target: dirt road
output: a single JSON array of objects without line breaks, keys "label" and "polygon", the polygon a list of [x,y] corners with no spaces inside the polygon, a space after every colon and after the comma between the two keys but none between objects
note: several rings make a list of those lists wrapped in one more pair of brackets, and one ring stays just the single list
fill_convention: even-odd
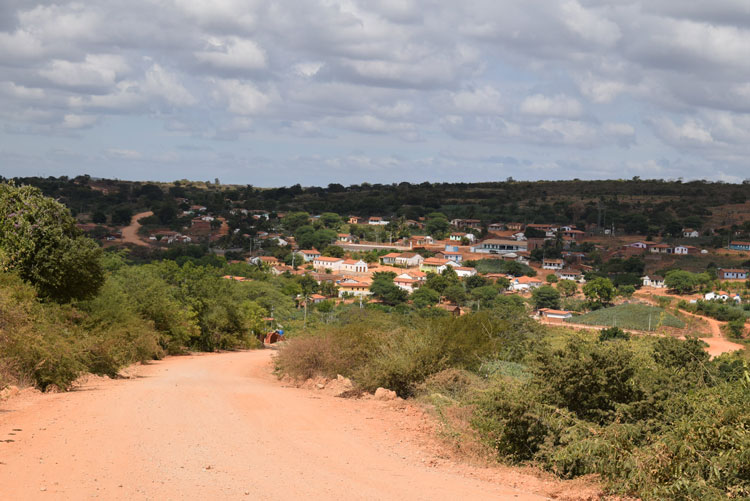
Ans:
[{"label": "dirt road", "polygon": [[[707,343],[706,351],[712,358],[722,354],[740,350],[745,346],[728,340],[720,328],[725,324],[710,317],[694,314],[684,310],[680,310],[680,314],[698,319],[707,322],[712,333],[712,337],[704,337],[700,339]],[[649,288],[643,288],[647,291],[641,290],[635,295],[658,306],[658,300],[654,297],[655,291]],[[675,300],[700,298],[700,295],[686,296],[680,296],[656,290],[661,295],[674,298]]]},{"label": "dirt road", "polygon": [[138,220],[153,215],[153,212],[149,211],[134,215],[129,226],[122,228],[122,238],[123,242],[143,246],[149,246],[149,244],[138,236],[138,231],[141,226],[138,222]]},{"label": "dirt road", "polygon": [[511,499],[534,500],[558,495],[556,483],[518,470],[475,467],[455,464],[414,443],[415,427],[424,421],[412,407],[403,403],[340,399],[311,390],[283,386],[270,373],[271,350],[177,357],[136,368],[136,378],[115,380],[97,378],[72,393],[26,395],[0,403],[0,498],[6,500],[79,499],[254,499],[398,499],[402,500]]},{"label": "dirt road", "polygon": [[703,320],[707,322],[711,330],[712,336],[700,339],[708,344],[706,350],[712,358],[722,354],[744,349],[743,345],[729,341],[725,336],[721,329],[722,323],[712,318],[698,315],[684,311],[680,311],[681,314]]}]

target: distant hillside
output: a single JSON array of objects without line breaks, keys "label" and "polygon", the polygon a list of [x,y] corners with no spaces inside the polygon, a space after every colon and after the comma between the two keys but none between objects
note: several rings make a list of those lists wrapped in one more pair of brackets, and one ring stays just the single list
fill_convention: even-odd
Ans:
[{"label": "distant hillside", "polygon": [[[315,214],[332,211],[341,215],[402,217],[416,219],[436,211],[444,213],[449,218],[477,218],[484,223],[516,221],[524,223],[559,223],[618,228],[630,234],[655,234],[677,232],[683,227],[706,229],[747,225],[750,217],[750,183],[736,184],[703,181],[623,180],[586,181],[580,180],[523,182],[510,179],[503,182],[472,183],[366,184],[347,186],[332,183],[325,187],[303,187],[299,185],[269,189],[203,182],[177,181],[170,183],[148,183],[90,179],[87,175],[74,178],[18,178],[15,182],[38,186],[46,194],[66,203],[75,214],[100,212],[110,217],[118,210],[152,210],[160,205],[182,199],[208,207],[209,211],[220,214],[234,207],[282,212],[302,210]],[[729,210],[715,208],[725,204],[733,204]]]}]

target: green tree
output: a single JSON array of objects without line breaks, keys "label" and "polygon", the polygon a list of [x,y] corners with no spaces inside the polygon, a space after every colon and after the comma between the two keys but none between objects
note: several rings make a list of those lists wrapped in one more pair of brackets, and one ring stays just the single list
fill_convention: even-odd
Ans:
[{"label": "green tree", "polygon": [[106,215],[103,211],[99,210],[96,210],[92,215],[92,222],[98,224],[106,224],[107,220],[107,216]]},{"label": "green tree", "polygon": [[450,223],[444,214],[435,212],[437,213],[432,213],[427,216],[427,220],[425,224],[425,230],[432,236],[438,238],[444,237],[450,229]]},{"label": "green tree", "polygon": [[467,290],[471,290],[475,288],[480,287],[491,285],[491,281],[485,277],[478,275],[474,275],[467,277],[464,281]]},{"label": "green tree", "polygon": [[616,292],[615,287],[609,279],[601,277],[597,277],[585,284],[583,288],[583,292],[586,298],[592,303],[599,305],[606,305],[611,303],[615,296]]},{"label": "green tree", "polygon": [[555,274],[551,273],[546,276],[545,279],[547,283],[552,284],[558,282],[558,278]]},{"label": "green tree", "polygon": [[393,283],[393,279],[382,277],[372,282],[369,289],[373,294],[374,297],[389,305],[394,305],[402,303],[408,298],[408,293]]},{"label": "green tree", "polygon": [[699,286],[707,285],[711,280],[709,275],[705,273],[697,274],[681,270],[671,270],[665,274],[665,285],[672,290],[680,294],[685,294],[693,292]]},{"label": "green tree", "polygon": [[619,327],[613,326],[601,330],[599,336],[599,341],[602,342],[619,339],[627,340],[630,339],[630,335]]},{"label": "green tree", "polygon": [[565,407],[576,414],[579,418],[601,423],[610,422],[614,417],[618,404],[627,404],[639,399],[641,393],[634,380],[635,368],[633,353],[629,348],[609,343],[585,343],[578,340],[569,342],[564,349],[540,354],[535,365],[533,381],[549,404]]},{"label": "green tree", "polygon": [[82,236],[67,208],[51,198],[43,196],[39,189],[28,186],[17,187],[11,184],[0,184],[0,268],[18,273],[20,277],[34,285],[41,296],[62,302],[93,297],[104,283],[104,273],[100,262],[101,250],[94,241]]},{"label": "green tree", "polygon": [[320,284],[320,293],[327,297],[334,297],[338,296],[338,288],[334,282],[325,281]]},{"label": "green tree", "polygon": [[282,221],[284,228],[291,232],[295,232],[299,227],[310,224],[310,215],[306,212],[291,212],[284,217]]},{"label": "green tree", "polygon": [[468,296],[463,286],[459,284],[453,284],[446,288],[443,293],[444,297],[448,300],[459,305],[463,305],[467,302]]},{"label": "green tree", "polygon": [[572,280],[565,279],[559,281],[556,286],[558,290],[564,297],[568,297],[572,296],[576,293],[578,289],[578,285]]},{"label": "green tree", "polygon": [[322,253],[325,256],[332,257],[343,258],[345,253],[342,247],[335,245],[329,245],[323,248]]},{"label": "green tree", "polygon": [[424,286],[419,288],[412,293],[410,297],[415,307],[420,308],[425,308],[433,305],[438,303],[440,296],[438,292],[428,287]]},{"label": "green tree", "polygon": [[333,229],[337,229],[343,222],[341,218],[337,213],[328,212],[321,214],[320,221],[326,228]]},{"label": "green tree", "polygon": [[560,309],[560,294],[553,286],[547,285],[535,288],[532,292],[532,298],[535,308],[539,309],[542,308]]}]

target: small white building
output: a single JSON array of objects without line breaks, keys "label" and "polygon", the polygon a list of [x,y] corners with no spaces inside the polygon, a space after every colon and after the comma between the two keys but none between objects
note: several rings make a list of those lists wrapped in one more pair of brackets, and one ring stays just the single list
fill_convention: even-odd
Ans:
[{"label": "small white building", "polygon": [[561,259],[544,259],[542,264],[543,269],[552,270],[562,270],[564,266],[564,261]]},{"label": "small white building", "polygon": [[424,260],[424,259],[420,254],[416,253],[407,252],[401,254],[395,258],[395,264],[400,266],[411,267],[419,267]]},{"label": "small white building", "polygon": [[555,275],[561,280],[570,280],[581,283],[584,282],[583,274],[579,270],[566,269],[555,272]]},{"label": "small white building", "polygon": [[321,253],[314,249],[310,249],[312,250],[301,250],[297,253],[301,255],[302,255],[304,262],[311,262],[315,260],[317,258],[321,257]]},{"label": "small white building", "polygon": [[713,291],[705,294],[703,299],[710,301],[718,300],[721,301],[727,301],[730,297],[728,293],[724,291]]},{"label": "small white building", "polygon": [[463,278],[477,275],[477,272],[475,268],[469,267],[455,267],[454,269],[459,277]]},{"label": "small white building", "polygon": [[475,242],[476,238],[474,234],[470,233],[455,232],[450,234],[449,239],[449,240],[457,242],[459,242],[464,238],[465,238],[471,243]]},{"label": "small white building", "polygon": [[387,265],[392,265],[396,264],[396,258],[400,257],[402,255],[399,253],[392,252],[394,253],[389,253],[380,257],[380,260],[382,264]]},{"label": "small white building", "polygon": [[442,251],[436,253],[435,257],[455,262],[456,263],[460,263],[463,259],[462,253],[455,251],[450,251],[446,250]]},{"label": "small white building", "polygon": [[685,228],[682,233],[684,238],[698,238],[700,235],[698,231],[691,228]]},{"label": "small white building", "polygon": [[743,269],[720,269],[718,272],[719,279],[724,280],[747,280],[747,271]]},{"label": "small white building", "polygon": [[541,318],[556,322],[562,322],[566,319],[572,317],[572,313],[570,311],[550,309],[551,308],[542,308],[538,310],[538,314]]},{"label": "small white building", "polygon": [[339,271],[343,272],[364,273],[368,273],[369,268],[365,261],[361,260],[345,259],[342,263]]},{"label": "small white building", "polygon": [[400,288],[410,293],[414,292],[422,283],[420,280],[413,278],[405,273],[394,278],[394,284]]},{"label": "small white building", "polygon": [[647,275],[642,278],[642,282],[643,286],[651,287],[656,288],[667,288],[664,281],[664,277],[657,275],[653,275],[649,276]]},{"label": "small white building", "polygon": [[517,291],[528,291],[534,288],[539,287],[543,284],[542,281],[534,277],[522,276],[513,279],[511,286],[512,290]]},{"label": "small white building", "polygon": [[319,256],[313,260],[313,266],[316,270],[320,270],[329,269],[335,272],[340,270],[343,264],[344,260],[343,258],[339,258],[323,256]]},{"label": "small white building", "polygon": [[679,245],[674,247],[674,254],[681,255],[695,254],[699,252],[699,250],[695,247],[687,245]]},{"label": "small white building", "polygon": [[374,216],[373,216],[368,219],[368,225],[387,225],[388,221],[383,219],[382,217]]}]

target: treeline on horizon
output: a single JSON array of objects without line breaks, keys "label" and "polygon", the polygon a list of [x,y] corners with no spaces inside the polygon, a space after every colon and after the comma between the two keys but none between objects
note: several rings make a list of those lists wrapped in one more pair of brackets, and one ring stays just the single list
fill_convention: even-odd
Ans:
[{"label": "treeline on horizon", "polygon": [[176,206],[175,198],[184,198],[195,204],[206,206],[210,212],[219,214],[234,207],[275,212],[304,211],[314,214],[333,212],[343,215],[399,217],[413,220],[439,210],[449,218],[477,218],[487,224],[497,221],[531,223],[572,223],[581,226],[596,224],[606,227],[613,225],[624,228],[628,233],[653,234],[664,232],[668,226],[702,227],[712,214],[710,208],[726,204],[744,203],[750,196],[750,181],[737,184],[699,180],[686,182],[656,179],[535,181],[513,181],[474,183],[411,183],[342,185],[334,183],[324,187],[303,187],[298,184],[289,187],[259,188],[253,186],[223,185],[217,181],[194,182],[184,180],[166,183],[119,181],[78,176],[74,178],[34,177],[13,179],[18,184],[27,184],[40,188],[44,194],[65,203],[75,215],[80,213],[99,214],[115,225],[125,224],[134,211]]}]

